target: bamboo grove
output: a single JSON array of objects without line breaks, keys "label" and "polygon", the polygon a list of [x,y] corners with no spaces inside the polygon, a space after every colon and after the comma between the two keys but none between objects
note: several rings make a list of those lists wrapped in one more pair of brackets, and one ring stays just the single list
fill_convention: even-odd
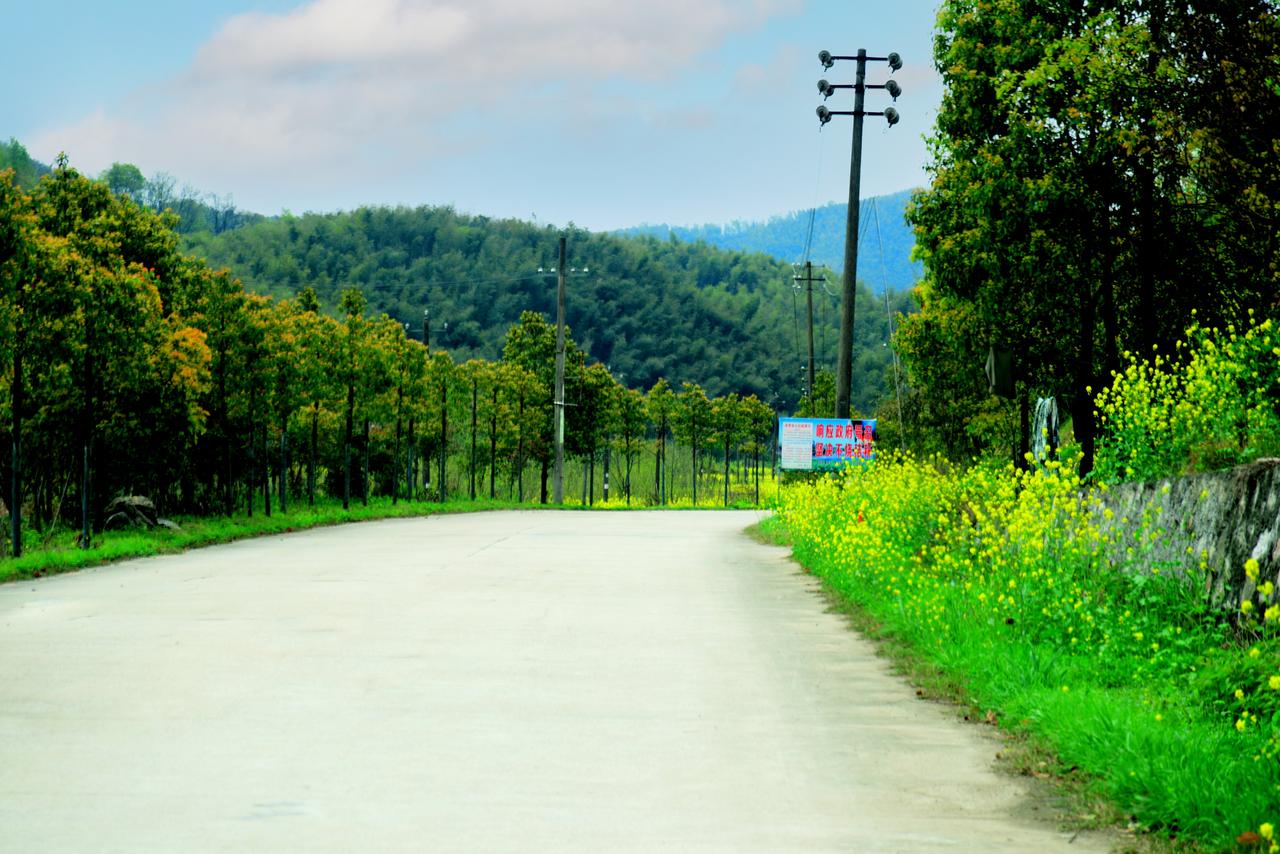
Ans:
[{"label": "bamboo grove", "polygon": [[[546,503],[548,473],[553,459],[552,400],[555,330],[540,313],[526,311],[507,334],[501,360],[461,362],[408,336],[406,325],[385,315],[370,318],[362,292],[347,288],[328,314],[310,287],[288,300],[249,294],[236,278],[180,253],[171,215],[156,215],[60,162],[30,193],[15,187],[10,171],[0,175],[0,440],[12,451],[1,460],[10,554],[21,554],[23,523],[40,531],[62,525],[78,527],[84,546],[102,526],[102,510],[115,495],[145,494],[166,514],[230,514],[325,497],[367,502],[371,495],[441,500],[458,490],[473,498],[499,494]],[[756,473],[773,429],[774,412],[753,396],[709,398],[698,385],[685,382],[676,390],[662,378],[646,393],[622,387],[602,364],[592,364],[571,341],[568,346],[566,455],[582,460],[594,495],[593,466],[608,451],[618,462],[620,493],[644,503],[667,500],[675,440],[691,454],[691,486],[696,504],[699,472],[723,468],[726,503],[730,460],[750,460]],[[653,479],[633,485],[630,473],[643,456]]]}]

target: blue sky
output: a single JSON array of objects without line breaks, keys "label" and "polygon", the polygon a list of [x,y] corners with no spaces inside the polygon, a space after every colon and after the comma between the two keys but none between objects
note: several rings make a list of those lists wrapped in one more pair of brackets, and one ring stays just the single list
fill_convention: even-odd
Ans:
[{"label": "blue sky", "polygon": [[[923,185],[927,155],[923,138],[932,127],[942,90],[930,59],[935,0],[876,3],[823,0],[252,0],[94,2],[47,0],[6,8],[0,67],[0,138],[15,137],[46,163],[63,150],[76,168],[95,174],[116,161],[136,163],[147,175],[164,171],[204,192],[233,196],[239,207],[265,213],[346,210],[364,204],[451,204],[465,212],[606,229],[648,222],[680,224],[753,220],[847,198],[850,120],[838,118],[818,132],[816,79],[852,82],[852,62],[822,71],[816,51],[902,53],[900,124],[889,130],[880,118],[867,118],[862,179],[864,197]],[[840,92],[827,103],[833,109],[851,109],[852,94]],[[884,82],[888,69],[873,62],[867,82]],[[886,94],[871,92],[868,110],[890,103]]]}]

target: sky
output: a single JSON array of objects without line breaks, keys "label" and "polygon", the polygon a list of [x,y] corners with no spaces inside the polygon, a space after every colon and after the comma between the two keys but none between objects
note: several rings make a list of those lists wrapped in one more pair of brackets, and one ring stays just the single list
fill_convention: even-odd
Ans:
[{"label": "sky", "polygon": [[[239,208],[262,213],[348,210],[364,205],[451,205],[463,212],[604,230],[646,223],[695,224],[753,221],[847,198],[852,120],[839,116],[819,131],[817,79],[852,83],[854,62],[823,71],[816,54],[901,53],[899,123],[890,129],[881,117],[866,118],[861,178],[863,198],[925,185],[926,144],[943,91],[930,57],[936,0],[560,0],[152,0],[43,0],[39,3],[3,0],[4,50],[0,52],[0,140],[14,137],[46,164],[65,151],[73,167],[95,175],[115,162],[135,163],[148,177],[163,171],[202,192],[232,197]],[[852,92],[840,89],[826,104],[833,110],[852,109]],[[871,62],[866,82],[883,83],[890,75],[885,62]],[[892,103],[883,90],[870,90],[865,109],[880,110]]]}]

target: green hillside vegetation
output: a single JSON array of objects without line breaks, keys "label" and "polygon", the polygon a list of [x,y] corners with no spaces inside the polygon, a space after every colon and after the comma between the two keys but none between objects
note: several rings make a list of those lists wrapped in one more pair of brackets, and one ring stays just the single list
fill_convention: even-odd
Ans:
[{"label": "green hillside vegetation", "polygon": [[[848,204],[833,203],[812,209],[773,217],[763,222],[735,222],[725,225],[672,226],[667,224],[639,226],[615,232],[627,236],[655,236],[663,239],[672,236],[683,242],[706,244],[728,250],[765,253],[783,261],[796,262],[808,259],[816,265],[825,265],[838,277],[843,267]],[[914,234],[905,217],[912,191],[902,192],[861,200],[858,275],[875,293],[912,288],[922,276],[923,266],[911,257],[915,241]]]},{"label": "green hillside vegetation", "polygon": [[[361,289],[374,312],[385,312],[421,338],[424,312],[430,310],[431,345],[447,348],[457,358],[498,359],[506,331],[527,310],[554,318],[557,231],[523,222],[465,215],[447,207],[369,208],[348,213],[289,215],[220,233],[188,233],[184,246],[215,268],[227,268],[253,292],[287,299],[306,287],[314,288],[323,306],[333,312],[343,288]],[[784,412],[798,407],[805,360],[804,299],[793,290],[793,267],[766,255],[724,251],[711,246],[650,237],[626,238],[573,229],[570,236],[570,265],[579,269],[569,278],[568,318],[584,351],[628,387],[647,389],[660,378],[699,383],[710,395],[753,394]],[[888,306],[864,287],[859,293],[853,402],[860,412],[872,413],[892,391],[888,315],[911,309],[907,294],[891,293]],[[839,306],[820,290],[814,303],[818,365],[834,366]]]},{"label": "green hillside vegetation", "polygon": [[25,147],[15,139],[11,138],[7,143],[0,143],[0,172],[7,170],[13,170],[13,182],[19,187],[28,189],[34,187],[42,176],[49,173],[50,167],[31,158]]}]

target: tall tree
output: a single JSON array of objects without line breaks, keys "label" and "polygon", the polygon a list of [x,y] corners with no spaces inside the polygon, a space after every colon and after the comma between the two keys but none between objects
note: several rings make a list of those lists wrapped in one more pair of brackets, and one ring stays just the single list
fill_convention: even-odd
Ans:
[{"label": "tall tree", "polygon": [[655,427],[655,502],[661,505],[666,503],[666,440],[677,404],[676,396],[665,378],[659,378],[646,395],[646,405],[648,417]]},{"label": "tall tree", "polygon": [[690,447],[692,467],[691,480],[693,504],[697,506],[700,468],[699,454],[712,430],[712,405],[705,392],[699,385],[687,381],[682,384],[682,390],[677,396],[677,402],[672,425],[677,435],[682,438]]}]

